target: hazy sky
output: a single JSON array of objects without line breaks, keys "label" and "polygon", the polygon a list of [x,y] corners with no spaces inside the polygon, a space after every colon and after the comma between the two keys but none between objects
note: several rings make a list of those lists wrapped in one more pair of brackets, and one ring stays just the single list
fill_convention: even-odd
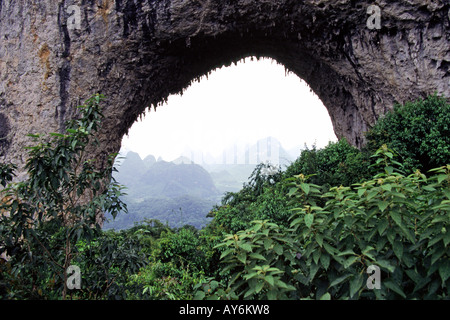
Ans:
[{"label": "hazy sky", "polygon": [[312,93],[305,82],[292,73],[286,75],[284,67],[269,59],[252,61],[248,58],[235,65],[217,70],[200,81],[192,84],[183,94],[170,96],[167,104],[158,107],[156,111],[152,109],[143,119],[136,122],[122,141],[122,152],[135,151],[143,158],[150,154],[171,161],[178,157],[188,148],[205,152],[216,156],[233,143],[254,143],[258,140],[270,136],[277,138],[285,149],[303,147],[305,143],[310,147],[315,141],[318,147],[324,146],[330,141],[336,140],[328,113],[326,109],[316,95]]}]

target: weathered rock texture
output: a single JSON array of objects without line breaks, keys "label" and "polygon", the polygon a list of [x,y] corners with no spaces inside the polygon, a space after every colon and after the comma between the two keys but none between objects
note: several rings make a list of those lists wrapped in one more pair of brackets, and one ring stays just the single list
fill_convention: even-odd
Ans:
[{"label": "weathered rock texture", "polygon": [[[180,92],[194,80],[216,68],[236,61],[249,55],[271,57],[306,81],[327,107],[338,137],[345,137],[356,146],[363,144],[363,133],[397,101],[401,103],[437,92],[450,98],[449,82],[450,76],[449,15],[450,5],[447,0],[371,0],[225,0],[221,1],[203,0],[84,0],[80,1],[60,0],[0,0],[0,153],[4,159],[21,165],[25,161],[23,148],[28,142],[26,134],[63,130],[64,122],[74,116],[74,107],[98,91],[107,97],[104,111],[106,118],[99,138],[100,147],[92,151],[94,156],[104,156],[120,149],[121,139],[136,119],[148,107],[158,105],[171,94]],[[368,7],[374,4],[381,8],[381,29],[367,28]],[[72,4],[80,8],[80,28],[73,28],[74,12],[68,9]]]}]

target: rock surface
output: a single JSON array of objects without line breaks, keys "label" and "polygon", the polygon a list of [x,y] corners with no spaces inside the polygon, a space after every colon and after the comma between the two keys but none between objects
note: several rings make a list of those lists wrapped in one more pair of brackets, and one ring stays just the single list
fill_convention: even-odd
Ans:
[{"label": "rock surface", "polygon": [[372,1],[336,0],[226,0],[222,1],[202,0],[114,0],[63,1],[0,0],[0,161],[12,161],[20,166],[25,162],[23,147],[29,143],[26,134],[63,131],[65,121],[74,116],[74,108],[96,92],[103,93],[107,98],[104,112],[106,119],[99,135],[100,147],[92,150],[92,155],[104,159],[108,154],[120,150],[121,139],[133,123],[148,107],[160,105],[171,94],[181,92],[193,81],[218,67],[230,64],[248,56],[271,57],[306,81],[328,109],[337,137],[345,137],[355,146],[364,144],[363,133],[397,101],[401,103],[437,92],[450,98],[450,31],[450,3],[445,0]]}]

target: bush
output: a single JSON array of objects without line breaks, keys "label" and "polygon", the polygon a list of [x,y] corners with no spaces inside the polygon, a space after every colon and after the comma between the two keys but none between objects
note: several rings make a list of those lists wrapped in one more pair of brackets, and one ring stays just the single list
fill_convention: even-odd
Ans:
[{"label": "bush", "polygon": [[162,262],[174,261],[177,263],[182,263],[189,265],[193,268],[200,270],[204,269],[205,258],[204,254],[200,249],[201,242],[199,237],[192,229],[186,228],[181,228],[178,232],[174,233],[170,232],[165,234],[162,234],[159,242],[160,248],[160,252],[159,256]]},{"label": "bush", "polygon": [[[230,248],[221,254],[226,265],[224,270],[231,270],[232,275],[227,288],[240,297],[252,298],[358,299],[448,299],[450,295],[450,249],[450,165],[433,169],[429,177],[419,172],[406,176],[401,173],[403,168],[396,168],[393,151],[384,146],[376,152],[374,168],[382,171],[371,179],[348,187],[333,187],[324,193],[319,186],[309,183],[307,176],[301,174],[290,179],[291,187],[289,194],[297,204],[291,219],[291,229],[280,229],[277,225],[265,222],[270,228],[263,228],[260,221],[255,222],[256,226],[226,237],[222,245]],[[371,265],[381,269],[381,289],[368,290],[366,272]],[[325,200],[325,206],[317,205]]]},{"label": "bush", "polygon": [[305,175],[312,175],[309,182],[328,188],[331,186],[337,186],[341,185],[348,186],[370,176],[369,166],[370,162],[369,156],[351,145],[344,139],[337,142],[330,142],[325,148],[317,150],[314,146],[312,149],[306,149],[302,151],[298,159],[288,167],[284,175],[286,177],[290,177],[301,173]]},{"label": "bush", "polygon": [[380,118],[372,129],[367,134],[367,148],[371,154],[376,151],[381,145],[386,144],[391,148],[398,152],[406,170],[413,172],[416,168],[425,172],[433,168],[442,166],[450,163],[450,105],[444,97],[433,95],[424,100],[420,100],[413,102],[408,102],[404,106],[396,104],[393,110]]},{"label": "bush", "polygon": [[230,273],[230,279],[228,283],[228,291],[230,295],[246,299],[254,298],[263,299],[285,299],[288,292],[296,290],[289,282],[293,275],[293,268],[297,254],[300,250],[296,245],[292,234],[287,234],[282,227],[267,220],[258,220],[253,222],[253,226],[246,230],[233,234],[225,235],[224,242],[216,246],[218,248],[225,247],[225,251],[220,255],[226,265],[221,271],[222,274]]}]

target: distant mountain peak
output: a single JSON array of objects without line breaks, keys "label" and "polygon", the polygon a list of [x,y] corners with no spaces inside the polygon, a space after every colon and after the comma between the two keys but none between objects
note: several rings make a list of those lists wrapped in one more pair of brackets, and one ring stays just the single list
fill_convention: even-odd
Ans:
[{"label": "distant mountain peak", "polygon": [[176,159],[172,161],[172,163],[179,164],[193,164],[195,163],[188,158],[184,156],[181,156]]}]

